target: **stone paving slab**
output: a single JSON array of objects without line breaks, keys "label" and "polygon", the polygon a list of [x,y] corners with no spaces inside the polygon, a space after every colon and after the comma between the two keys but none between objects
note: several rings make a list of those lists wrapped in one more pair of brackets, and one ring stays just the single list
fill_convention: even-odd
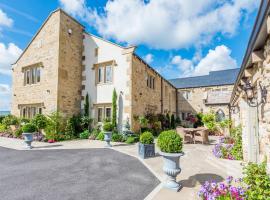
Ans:
[{"label": "stone paving slab", "polygon": [[[163,200],[182,200],[190,200],[197,199],[197,193],[201,185],[204,181],[213,179],[219,181],[223,181],[227,176],[231,175],[235,177],[241,177],[242,169],[241,162],[215,158],[211,151],[218,137],[209,137],[213,141],[212,145],[192,144],[185,144],[184,149],[185,155],[180,160],[180,165],[182,169],[181,174],[176,178],[184,187],[177,193],[164,188],[163,188],[161,184],[146,197],[146,199]],[[138,157],[138,153],[137,144],[129,145],[121,143],[112,143],[113,147],[112,149],[129,155],[134,157],[141,161],[160,181],[164,181],[166,178],[162,170],[163,161],[161,156],[158,156],[158,147],[156,150],[157,155],[156,157],[143,160]],[[32,150],[57,149],[75,149],[98,148],[104,148],[105,143],[101,141],[77,140],[61,142],[52,144],[36,142],[32,143],[35,148]],[[22,141],[20,140],[5,138],[0,138],[0,146],[4,145],[9,148],[14,148],[19,150],[23,150]]]}]

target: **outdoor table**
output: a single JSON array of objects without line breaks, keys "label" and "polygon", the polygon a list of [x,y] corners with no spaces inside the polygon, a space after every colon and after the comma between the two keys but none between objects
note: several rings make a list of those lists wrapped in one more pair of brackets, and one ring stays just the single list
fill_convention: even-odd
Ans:
[{"label": "outdoor table", "polygon": [[183,130],[187,133],[192,135],[192,139],[194,144],[196,143],[195,138],[196,132],[205,130],[205,128],[204,127],[200,127],[198,128],[184,128]]}]

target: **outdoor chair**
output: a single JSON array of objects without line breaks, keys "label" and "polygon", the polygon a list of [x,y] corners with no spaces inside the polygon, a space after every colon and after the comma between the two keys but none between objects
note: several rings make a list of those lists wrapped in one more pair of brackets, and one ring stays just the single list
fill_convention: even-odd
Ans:
[{"label": "outdoor chair", "polygon": [[183,137],[184,143],[191,143],[193,140],[192,135],[190,133],[186,132],[184,127],[178,126],[176,129],[177,133],[181,136],[182,139]]},{"label": "outdoor chair", "polygon": [[201,143],[203,144],[209,144],[209,141],[208,136],[209,132],[208,129],[203,129],[205,130],[200,130],[195,133],[195,141],[203,142]]}]

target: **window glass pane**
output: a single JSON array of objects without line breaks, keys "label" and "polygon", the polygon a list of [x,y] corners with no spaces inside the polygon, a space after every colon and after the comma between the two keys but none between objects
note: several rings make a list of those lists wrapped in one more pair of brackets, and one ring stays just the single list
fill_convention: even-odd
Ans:
[{"label": "window glass pane", "polygon": [[30,70],[27,70],[26,75],[26,84],[30,84]]},{"label": "window glass pane", "polygon": [[107,119],[111,119],[111,108],[106,108],[106,117]]},{"label": "window glass pane", "polygon": [[112,66],[106,66],[106,82],[112,82]]},{"label": "window glass pane", "polygon": [[102,120],[102,115],[103,109],[102,108],[98,108],[98,122],[101,122]]},{"label": "window glass pane", "polygon": [[41,114],[42,114],[42,108],[39,108],[39,109],[38,113]]},{"label": "window glass pane", "polygon": [[38,68],[40,67],[36,68],[36,81],[37,83],[40,82],[40,68]]},{"label": "window glass pane", "polygon": [[35,68],[33,68],[29,71],[31,71],[31,84],[34,84],[35,82]]},{"label": "window glass pane", "polygon": [[155,87],[155,79],[154,77],[152,82],[153,84],[152,88],[154,89]]},{"label": "window glass pane", "polygon": [[98,80],[99,84],[101,82],[103,82],[104,75],[103,71],[103,67],[99,67],[98,70]]}]

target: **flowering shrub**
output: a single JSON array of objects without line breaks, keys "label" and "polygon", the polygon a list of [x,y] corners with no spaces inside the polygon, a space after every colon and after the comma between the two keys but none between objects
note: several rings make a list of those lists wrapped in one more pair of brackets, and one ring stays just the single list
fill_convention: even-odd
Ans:
[{"label": "flowering shrub", "polygon": [[233,160],[242,160],[243,158],[242,146],[241,127],[237,127],[233,129],[232,130],[232,134],[231,132],[232,137],[224,137],[220,138],[219,143],[215,145],[214,149],[212,151],[215,156],[219,158],[223,158]]},{"label": "flowering shrub", "polygon": [[233,182],[233,178],[234,177],[230,176],[226,179],[226,182],[218,183],[217,183],[213,181],[206,181],[198,193],[198,195],[201,199],[206,200],[243,200],[247,198],[246,193],[247,189],[244,185],[242,181],[242,179],[235,179]]}]

